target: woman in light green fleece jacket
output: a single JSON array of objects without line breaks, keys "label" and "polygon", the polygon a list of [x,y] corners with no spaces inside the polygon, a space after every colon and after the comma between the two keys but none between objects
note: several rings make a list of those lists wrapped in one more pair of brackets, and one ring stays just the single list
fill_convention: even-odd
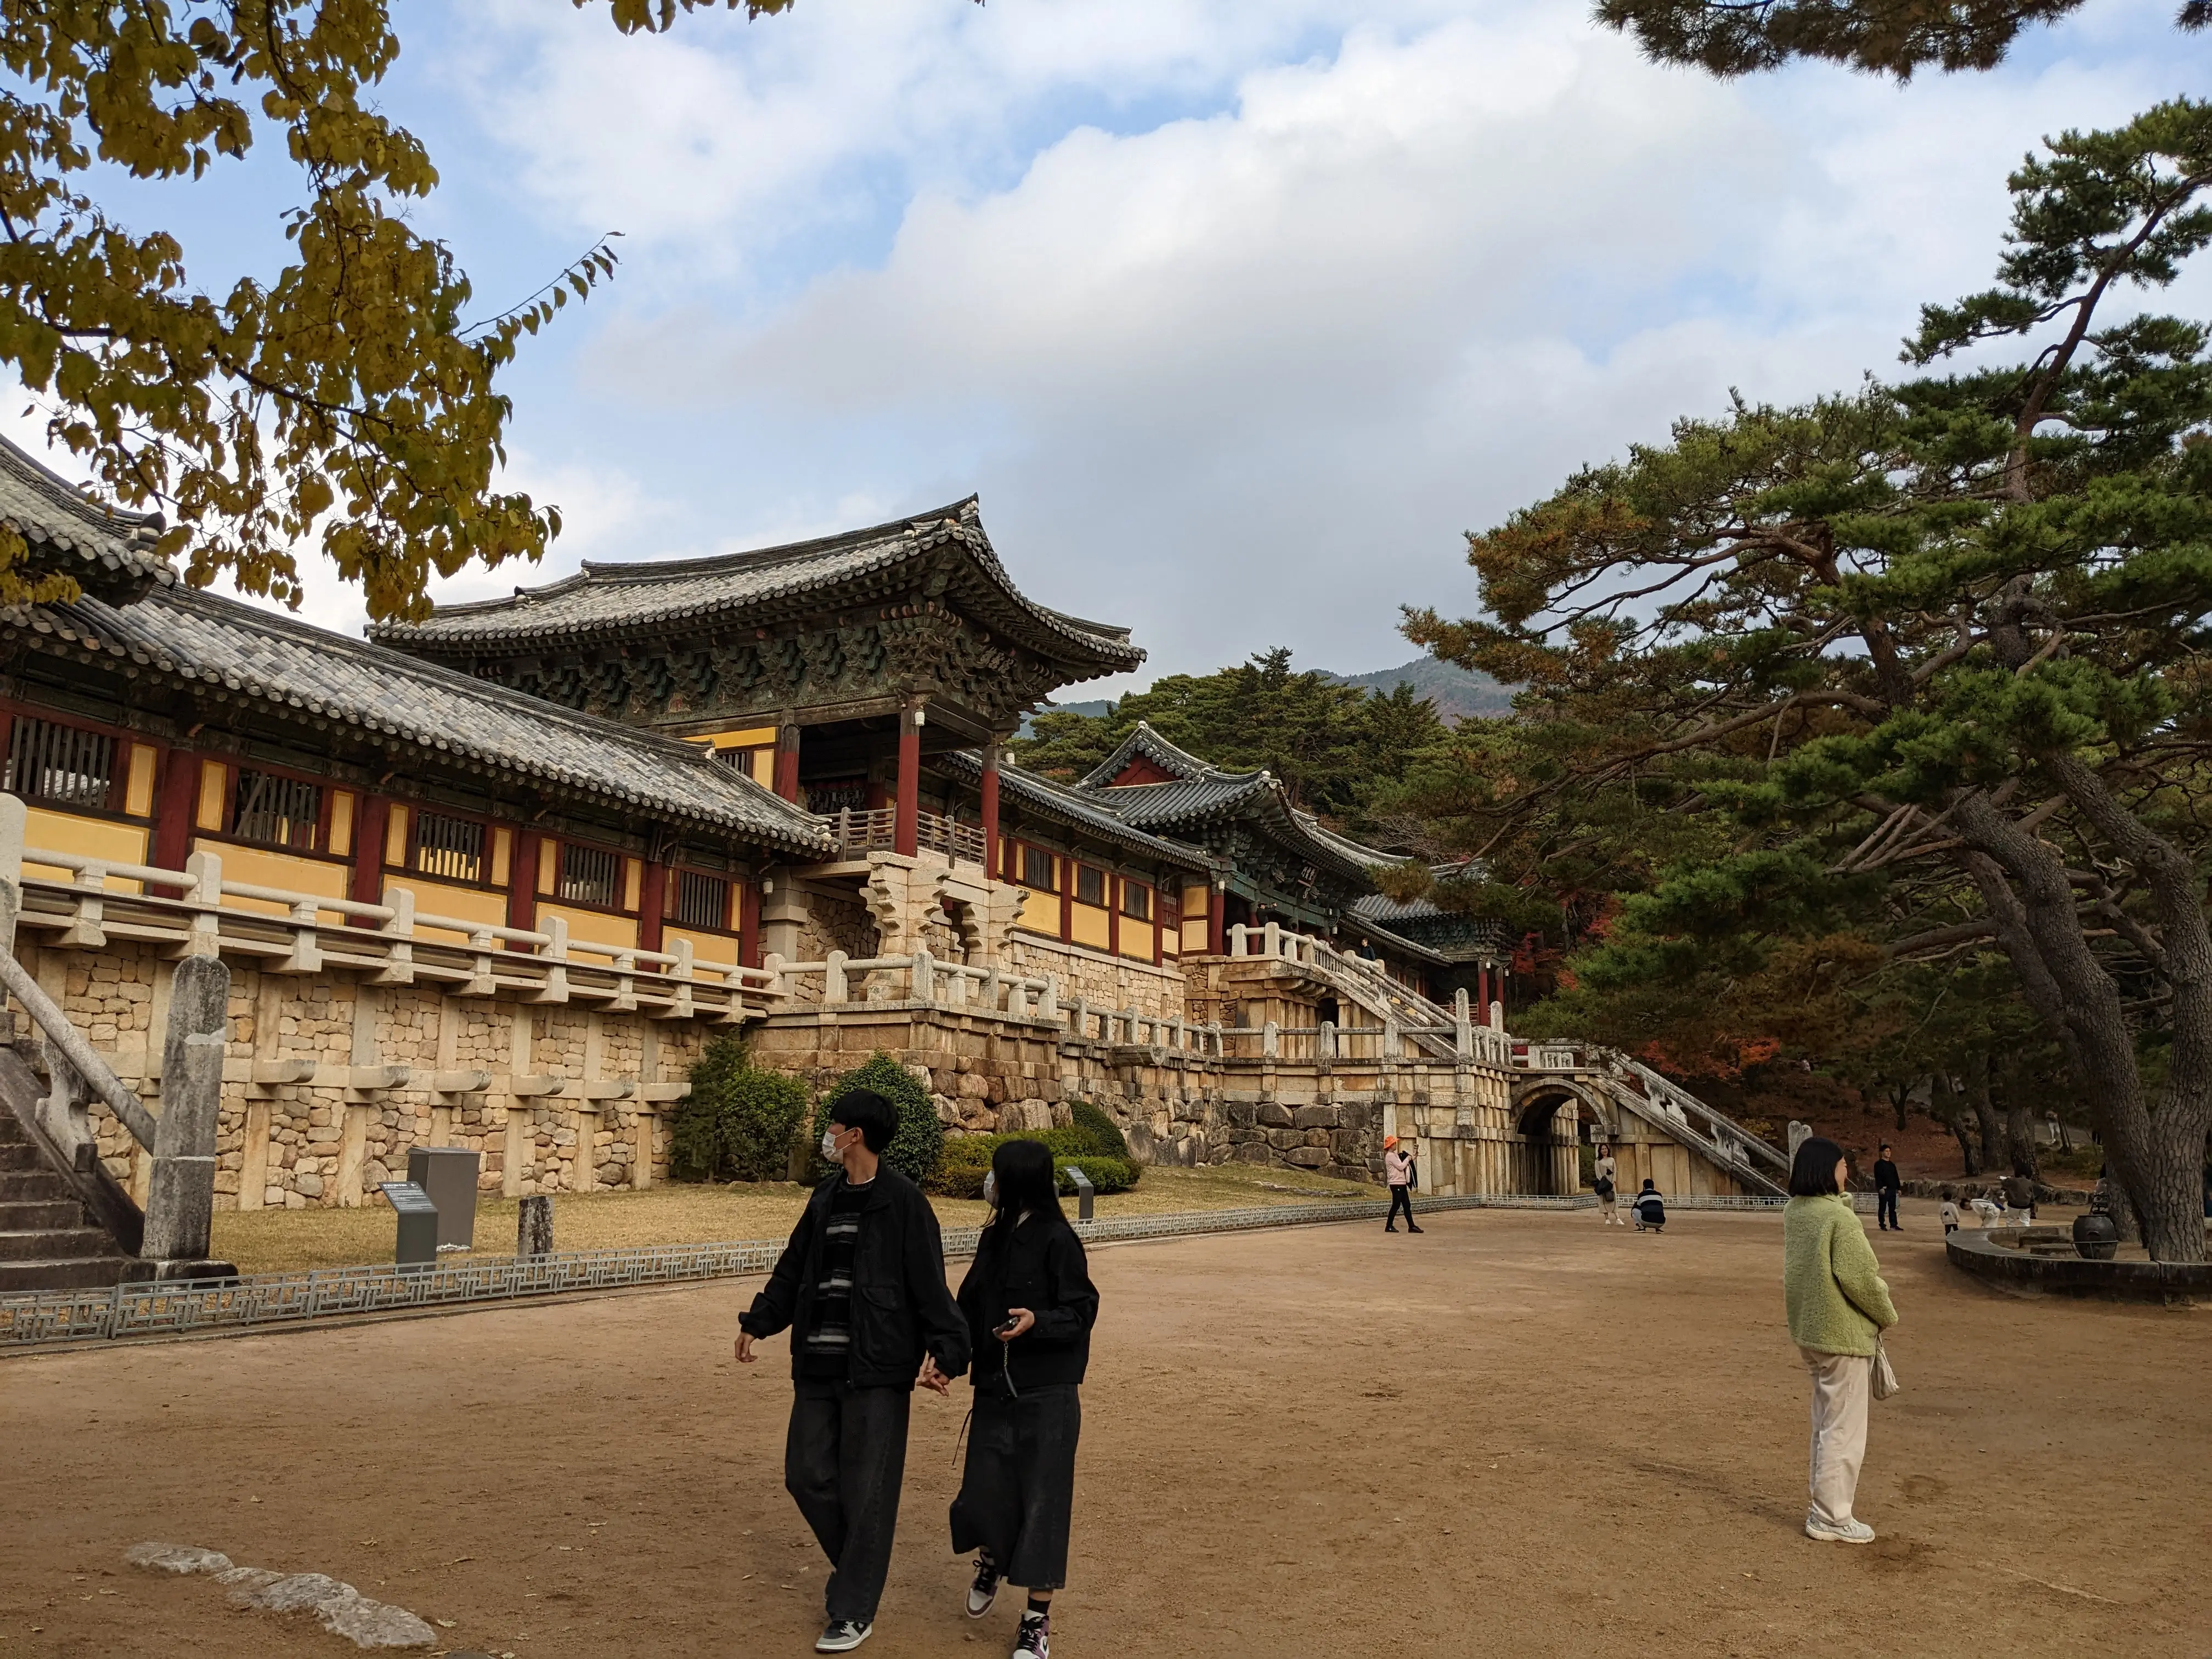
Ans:
[{"label": "woman in light green fleece jacket", "polygon": [[1852,1514],[1856,1487],[1864,1452],[1873,1362],[1880,1333],[1898,1322],[1898,1316],[1861,1222],[1842,1190],[1849,1171],[1844,1150],[1832,1140],[1814,1136],[1800,1144],[1793,1162],[1784,1218],[1785,1297],[1790,1333],[1811,1375],[1813,1388],[1809,1508],[1803,1530],[1815,1540],[1857,1543],[1871,1542],[1875,1533]]}]

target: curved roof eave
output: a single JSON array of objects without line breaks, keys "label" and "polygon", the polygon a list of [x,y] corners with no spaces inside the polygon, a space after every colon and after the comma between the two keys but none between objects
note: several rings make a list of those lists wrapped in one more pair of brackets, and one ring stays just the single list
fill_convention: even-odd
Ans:
[{"label": "curved roof eave", "polygon": [[[1197,872],[1211,872],[1216,861],[1205,849],[1153,834],[1125,823],[1106,809],[1071,792],[1070,788],[1002,758],[999,769],[1001,790],[1047,813],[1061,813],[1070,824],[1096,836]],[[951,751],[933,758],[939,763],[951,763],[966,781],[981,781],[981,757],[973,750]]]}]

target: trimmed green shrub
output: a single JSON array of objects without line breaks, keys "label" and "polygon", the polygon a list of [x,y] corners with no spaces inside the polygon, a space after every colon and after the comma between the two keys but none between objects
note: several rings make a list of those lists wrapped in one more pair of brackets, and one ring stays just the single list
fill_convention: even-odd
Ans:
[{"label": "trimmed green shrub", "polygon": [[1069,1103],[1073,1127],[1086,1136],[1094,1153],[1133,1164],[1126,1138],[1106,1111],[1091,1102],[1077,1100]]},{"label": "trimmed green shrub", "polygon": [[[891,1144],[882,1152],[883,1162],[925,1186],[938,1168],[945,1142],[943,1130],[926,1086],[893,1057],[879,1049],[860,1066],[840,1076],[824,1094],[813,1115],[813,1139],[817,1142],[830,1123],[831,1109],[838,1100],[855,1090],[871,1090],[892,1102],[899,1111],[899,1128]],[[815,1181],[826,1178],[831,1168],[819,1157],[818,1146],[809,1155]]]},{"label": "trimmed green shrub", "polygon": [[1079,1168],[1091,1181],[1097,1194],[1104,1194],[1129,1190],[1138,1181],[1139,1166],[1126,1158],[1088,1155],[1080,1158],[1054,1159],[1060,1189],[1064,1194],[1075,1191],[1067,1172],[1073,1168]]},{"label": "trimmed green shrub", "polygon": [[1070,1164],[1080,1164],[1099,1193],[1127,1191],[1140,1179],[1141,1166],[1127,1158],[1100,1156],[1090,1134],[1080,1128],[1060,1127],[1001,1135],[969,1135],[945,1139],[939,1164],[924,1185],[933,1194],[955,1198],[980,1199],[983,1176],[991,1165],[996,1148],[1012,1139],[1029,1139],[1042,1142],[1053,1152],[1063,1192],[1073,1190],[1064,1175]]},{"label": "trimmed green shrub", "polygon": [[690,1071],[690,1092],[678,1108],[671,1130],[671,1175],[684,1181],[781,1181],[788,1177],[793,1140],[806,1111],[806,1091],[798,1079],[752,1064],[742,1037],[728,1034],[713,1040]]}]

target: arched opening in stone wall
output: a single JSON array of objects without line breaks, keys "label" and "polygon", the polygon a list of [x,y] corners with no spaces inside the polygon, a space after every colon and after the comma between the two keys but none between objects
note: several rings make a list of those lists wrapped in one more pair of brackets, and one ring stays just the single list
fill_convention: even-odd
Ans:
[{"label": "arched opening in stone wall", "polygon": [[1589,1132],[1584,1123],[1595,1124],[1595,1115],[1573,1091],[1552,1088],[1535,1091],[1518,1103],[1512,1149],[1515,1192],[1525,1194],[1570,1195],[1580,1190],[1580,1146]]}]

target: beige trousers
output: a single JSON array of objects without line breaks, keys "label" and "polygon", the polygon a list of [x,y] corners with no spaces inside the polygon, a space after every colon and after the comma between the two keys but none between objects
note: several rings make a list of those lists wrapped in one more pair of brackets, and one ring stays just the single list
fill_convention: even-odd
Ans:
[{"label": "beige trousers", "polygon": [[1853,1519],[1854,1498],[1865,1449],[1869,1406],[1871,1396],[1871,1357],[1828,1353],[1800,1347],[1813,1382],[1810,1454],[1810,1519],[1832,1526]]}]

